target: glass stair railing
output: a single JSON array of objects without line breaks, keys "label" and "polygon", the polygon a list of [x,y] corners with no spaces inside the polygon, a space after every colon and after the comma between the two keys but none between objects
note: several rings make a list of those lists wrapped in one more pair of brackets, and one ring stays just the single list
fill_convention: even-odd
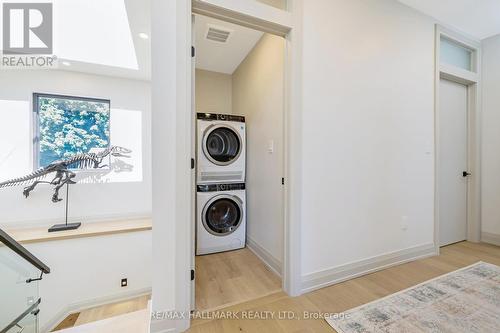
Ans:
[{"label": "glass stair railing", "polygon": [[41,302],[39,295],[39,284],[44,274],[50,273],[50,269],[37,258],[3,231],[0,228],[0,333],[39,333],[38,322],[39,306]]}]

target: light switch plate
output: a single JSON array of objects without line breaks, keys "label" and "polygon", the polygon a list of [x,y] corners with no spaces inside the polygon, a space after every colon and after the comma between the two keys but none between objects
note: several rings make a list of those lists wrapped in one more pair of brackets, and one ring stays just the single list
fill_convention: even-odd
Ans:
[{"label": "light switch plate", "polygon": [[268,153],[272,153],[270,154],[274,153],[274,140],[269,140],[268,145]]}]

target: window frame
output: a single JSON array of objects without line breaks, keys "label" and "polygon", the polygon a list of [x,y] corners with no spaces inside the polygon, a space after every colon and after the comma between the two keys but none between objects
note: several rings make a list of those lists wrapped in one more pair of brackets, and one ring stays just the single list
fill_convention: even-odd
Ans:
[{"label": "window frame", "polygon": [[[33,131],[32,129],[33,137],[33,151],[32,155],[33,159],[33,170],[41,169],[40,162],[40,125],[39,102],[39,98],[43,97],[52,98],[58,98],[63,99],[84,101],[93,102],[107,103],[109,106],[109,136],[108,149],[111,145],[111,99],[78,96],[58,94],[48,93],[40,93],[34,92],[32,96]],[[83,171],[80,169],[75,169],[72,171]]]},{"label": "window frame", "polygon": [[[476,60],[477,56],[476,54],[477,50],[473,48],[469,45],[457,39],[458,38],[451,37],[445,33],[440,33],[440,39],[439,43],[440,49],[439,51],[440,55],[440,64],[444,64],[446,66],[452,66],[457,68],[463,70],[470,72],[477,73],[477,62]],[[468,59],[468,63],[469,67],[468,68],[464,68],[452,63],[447,61],[443,57],[443,46],[444,42],[448,43],[449,45],[467,52]]]}]

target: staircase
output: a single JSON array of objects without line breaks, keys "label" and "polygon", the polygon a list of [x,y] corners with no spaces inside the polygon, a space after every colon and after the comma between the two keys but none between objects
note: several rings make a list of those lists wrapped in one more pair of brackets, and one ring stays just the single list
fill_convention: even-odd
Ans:
[{"label": "staircase", "polygon": [[[50,268],[0,228],[0,333],[40,333],[38,316],[43,306],[42,300],[39,296],[39,283],[43,283],[43,276],[50,273]],[[147,309],[141,310],[82,325],[58,331],[64,333],[91,333],[149,333],[151,301]]]},{"label": "staircase", "polygon": [[0,228],[0,333],[39,333],[38,322],[39,307],[42,301],[39,295],[38,285],[43,280],[43,274],[50,274],[50,268],[31,253],[2,230]]},{"label": "staircase", "polygon": [[58,333],[135,333],[149,333],[150,321],[150,305],[148,308],[140,311],[137,311],[114,317],[90,323],[74,327],[58,331]]}]

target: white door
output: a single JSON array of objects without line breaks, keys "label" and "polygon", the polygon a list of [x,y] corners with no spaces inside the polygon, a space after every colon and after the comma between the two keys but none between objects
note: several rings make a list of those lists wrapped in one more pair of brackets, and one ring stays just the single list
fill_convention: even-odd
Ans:
[{"label": "white door", "polygon": [[440,246],[446,245],[465,240],[467,236],[467,184],[468,178],[463,173],[467,168],[467,111],[468,99],[466,86],[452,81],[441,79],[439,95],[440,104],[439,113],[439,167],[438,171],[439,193],[439,230]]}]

